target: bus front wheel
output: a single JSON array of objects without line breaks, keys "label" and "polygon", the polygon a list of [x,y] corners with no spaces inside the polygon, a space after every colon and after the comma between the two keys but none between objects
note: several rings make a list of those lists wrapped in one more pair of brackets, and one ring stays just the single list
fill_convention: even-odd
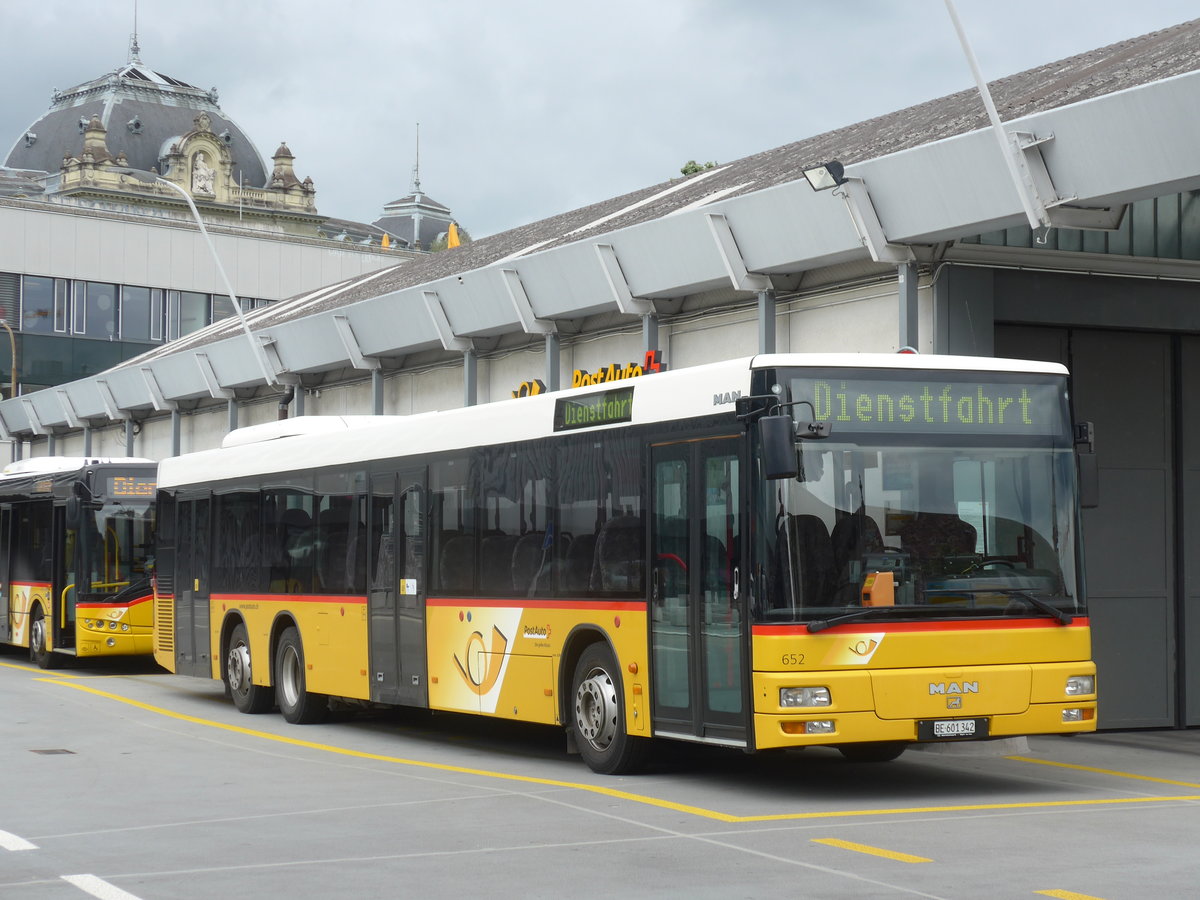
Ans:
[{"label": "bus front wheel", "polygon": [[35,606],[31,615],[29,648],[31,660],[42,669],[53,669],[58,667],[61,661],[60,656],[49,649],[50,641],[49,629],[41,606]]},{"label": "bus front wheel", "polygon": [[306,690],[306,681],[303,648],[298,630],[290,625],[282,633],[276,654],[275,669],[276,701],[285,720],[292,724],[314,724],[323,720],[328,712],[328,698],[324,695],[311,693]]},{"label": "bus front wheel", "polygon": [[573,681],[573,713],[572,722],[578,748],[584,760],[593,771],[602,774],[627,774],[637,771],[643,764],[647,747],[646,740],[630,736],[626,731],[625,712],[620,676],[613,656],[606,646],[596,643],[585,649],[576,666]]},{"label": "bus front wheel", "polygon": [[266,712],[271,708],[273,698],[269,688],[254,684],[252,680],[252,663],[248,638],[248,633],[244,624],[238,623],[231,633],[225,667],[225,680],[227,689],[237,709],[242,713],[255,714]]}]

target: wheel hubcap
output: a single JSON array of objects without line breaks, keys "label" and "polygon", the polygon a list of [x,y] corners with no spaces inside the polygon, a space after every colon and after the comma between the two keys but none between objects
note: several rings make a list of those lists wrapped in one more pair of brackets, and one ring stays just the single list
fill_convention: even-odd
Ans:
[{"label": "wheel hubcap", "polygon": [[44,652],[46,644],[45,637],[45,628],[44,619],[40,616],[33,621],[31,629],[31,641],[35,653],[40,654]]},{"label": "wheel hubcap", "polygon": [[228,659],[228,677],[231,690],[240,693],[244,692],[251,682],[251,661],[248,649],[243,643],[231,648]]},{"label": "wheel hubcap", "polygon": [[618,708],[616,692],[612,678],[602,669],[592,669],[579,685],[576,698],[576,725],[581,736],[597,750],[605,750],[612,742],[617,732],[617,712]]}]

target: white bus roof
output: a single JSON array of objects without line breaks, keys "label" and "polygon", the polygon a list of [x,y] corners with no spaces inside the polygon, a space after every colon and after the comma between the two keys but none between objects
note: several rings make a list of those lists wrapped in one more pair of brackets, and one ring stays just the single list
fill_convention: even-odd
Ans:
[{"label": "white bus roof", "polygon": [[[783,367],[923,370],[1066,375],[1066,368],[1056,363],[971,357],[907,354],[838,354],[769,354],[656,373],[652,375],[463,408],[401,416],[299,417],[237,430],[227,437],[221,448],[165,459],[159,464],[158,484],[164,488],[215,483],[238,477],[255,476],[333,466],[363,464],[373,460],[551,437],[556,400],[626,387],[636,388],[629,425],[687,419],[731,411],[735,399],[750,392],[750,374],[754,369]],[[623,426],[602,425],[589,431]]]}]

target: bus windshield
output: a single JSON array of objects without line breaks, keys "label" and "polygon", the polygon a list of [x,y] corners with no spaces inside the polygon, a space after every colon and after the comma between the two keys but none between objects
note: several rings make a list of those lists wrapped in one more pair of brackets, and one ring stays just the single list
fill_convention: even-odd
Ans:
[{"label": "bus windshield", "polygon": [[[868,381],[861,384],[798,377],[790,382],[792,399],[810,399],[816,419],[833,422],[830,439],[800,441],[798,478],[761,483],[760,533],[765,589],[755,593],[759,621],[827,624],[840,617],[882,620],[1011,615],[1066,617],[1084,613],[1077,581],[1074,455],[1068,436],[1065,403],[1058,403],[1059,388],[1048,378],[1039,384],[930,383],[929,378],[899,382]],[[1011,419],[998,429],[978,420],[980,397],[994,401],[1011,396]],[[864,597],[864,589],[884,572],[894,585],[882,600]],[[809,419],[809,404],[798,404],[796,419]],[[913,422],[901,422],[902,401],[912,413]],[[832,396],[822,399],[823,383]]]},{"label": "bus windshield", "polygon": [[112,594],[149,577],[153,551],[152,516],[152,500],[138,500],[125,501],[108,500],[90,514],[90,533],[85,535],[86,568],[90,571],[90,592],[85,587],[83,593]]}]

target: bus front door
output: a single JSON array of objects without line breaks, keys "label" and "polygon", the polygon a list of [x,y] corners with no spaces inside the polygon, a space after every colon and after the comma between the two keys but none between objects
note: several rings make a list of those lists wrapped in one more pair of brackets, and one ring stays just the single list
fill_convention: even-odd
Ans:
[{"label": "bus front door", "polygon": [[663,444],[652,447],[653,497],[651,540],[651,590],[652,698],[655,734],[696,739],[731,746],[746,746],[749,709],[745,679],[746,622],[744,585],[747,575],[739,566],[743,544],[742,486],[743,458],[738,435],[693,441]]},{"label": "bus front door", "polygon": [[368,598],[370,614],[371,697],[372,701],[419,707],[428,706],[425,616],[426,584],[424,574],[425,540],[425,470],[411,470],[372,478],[369,515],[370,547]]}]

